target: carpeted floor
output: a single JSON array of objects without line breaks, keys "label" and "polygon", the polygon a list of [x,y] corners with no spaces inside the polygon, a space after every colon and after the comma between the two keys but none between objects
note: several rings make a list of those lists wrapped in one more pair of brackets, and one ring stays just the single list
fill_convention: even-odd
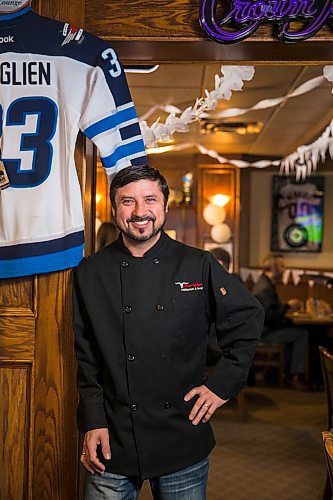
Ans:
[{"label": "carpeted floor", "polygon": [[[217,444],[210,458],[210,471],[207,495],[207,500],[321,500],[326,476],[326,467],[321,438],[321,431],[326,429],[326,410],[324,392],[299,392],[285,389],[265,388],[246,388],[245,392],[248,415],[247,420],[243,422],[235,400],[218,411],[213,421]],[[139,500],[151,500],[149,484],[145,484]]]}]

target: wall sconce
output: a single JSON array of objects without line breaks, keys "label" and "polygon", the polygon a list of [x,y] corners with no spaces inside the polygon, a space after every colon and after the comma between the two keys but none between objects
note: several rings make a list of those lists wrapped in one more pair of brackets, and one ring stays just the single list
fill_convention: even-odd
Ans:
[{"label": "wall sconce", "polygon": [[223,121],[211,119],[204,119],[199,122],[201,126],[200,133],[205,134],[228,133],[235,133],[240,135],[251,134],[259,134],[263,127],[263,122],[233,122]]},{"label": "wall sconce", "polygon": [[232,234],[230,226],[224,222],[226,218],[226,212],[224,206],[230,201],[231,197],[226,195],[220,194],[216,194],[216,195],[209,197],[210,203],[204,208],[203,213],[203,218],[208,224],[212,226],[211,231],[211,237],[214,242],[219,243],[225,243],[229,241]]},{"label": "wall sconce", "polygon": [[210,199],[211,203],[219,207],[223,207],[230,201],[231,197],[226,195],[220,194],[220,193],[210,197]]},{"label": "wall sconce", "polygon": [[224,223],[219,223],[221,224],[214,225],[211,229],[211,239],[217,243],[225,243],[229,241],[232,235],[230,226]]},{"label": "wall sconce", "polygon": [[226,212],[223,206],[217,206],[211,203],[204,208],[203,213],[203,217],[207,224],[214,226],[215,225],[224,222],[224,221],[226,217]]},{"label": "wall sconce", "polygon": [[102,197],[102,195],[98,193],[96,193],[95,202],[96,200],[96,205],[101,201]]}]

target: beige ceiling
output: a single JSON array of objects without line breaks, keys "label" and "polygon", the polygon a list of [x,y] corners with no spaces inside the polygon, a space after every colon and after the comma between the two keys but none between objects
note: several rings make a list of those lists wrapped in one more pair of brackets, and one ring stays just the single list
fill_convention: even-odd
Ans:
[{"label": "beige ceiling", "polygon": [[[304,95],[290,99],[276,107],[259,111],[254,111],[226,120],[238,122],[258,121],[263,123],[263,128],[259,134],[240,135],[236,133],[224,132],[207,135],[200,134],[200,124],[191,124],[189,133],[183,134],[175,133],[175,143],[196,142],[228,156],[235,154],[283,157],[292,152],[300,145],[309,143],[318,137],[333,117],[333,105],[332,84],[325,80],[320,86]],[[173,65],[163,64],[152,74],[128,74],[127,77],[139,117],[155,105],[173,104],[183,110],[187,107],[194,104],[197,97],[204,96],[205,89],[214,90],[214,74],[220,74],[220,64],[191,64]],[[229,101],[220,101],[219,110],[230,108],[249,108],[264,99],[282,97],[312,78],[323,75],[323,66],[270,66],[256,66],[254,78],[249,82],[245,82],[243,91],[235,91]],[[146,121],[151,125],[160,115],[162,123],[168,116],[162,111],[157,111]]]}]

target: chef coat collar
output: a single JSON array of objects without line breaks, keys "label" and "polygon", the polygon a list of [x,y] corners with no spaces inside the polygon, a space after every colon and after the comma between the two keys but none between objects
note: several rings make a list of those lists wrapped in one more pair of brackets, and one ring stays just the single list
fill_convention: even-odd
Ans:
[{"label": "chef coat collar", "polygon": [[123,241],[122,234],[120,233],[117,240],[116,241],[117,246],[124,252],[134,258],[154,258],[159,255],[160,255],[163,250],[171,240],[171,239],[162,229],[160,237],[153,247],[152,247],[145,253],[143,257],[134,257],[129,250],[125,245]]}]

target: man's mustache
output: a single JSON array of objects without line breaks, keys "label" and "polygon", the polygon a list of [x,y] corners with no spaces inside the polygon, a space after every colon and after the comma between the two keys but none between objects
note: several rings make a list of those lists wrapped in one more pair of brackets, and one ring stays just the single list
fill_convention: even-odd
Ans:
[{"label": "man's mustache", "polygon": [[131,223],[139,222],[150,221],[154,222],[156,219],[155,217],[151,216],[144,216],[142,217],[132,216],[126,220],[128,221],[126,222],[133,222]]}]

